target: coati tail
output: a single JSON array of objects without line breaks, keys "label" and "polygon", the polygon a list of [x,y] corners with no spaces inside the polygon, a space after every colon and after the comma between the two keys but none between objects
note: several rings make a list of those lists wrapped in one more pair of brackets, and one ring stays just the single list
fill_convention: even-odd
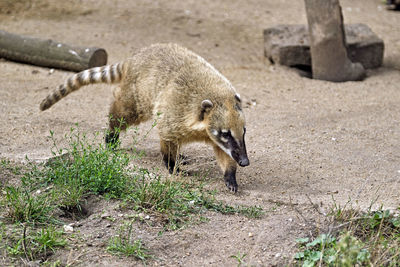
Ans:
[{"label": "coati tail", "polygon": [[67,79],[65,83],[61,85],[50,94],[41,102],[40,106],[40,110],[45,110],[49,108],[61,99],[66,96],[70,93],[77,90],[83,86],[90,84],[97,83],[116,83],[121,81],[123,75],[124,63],[116,63],[116,64],[93,68],[85,70],[74,75]]}]

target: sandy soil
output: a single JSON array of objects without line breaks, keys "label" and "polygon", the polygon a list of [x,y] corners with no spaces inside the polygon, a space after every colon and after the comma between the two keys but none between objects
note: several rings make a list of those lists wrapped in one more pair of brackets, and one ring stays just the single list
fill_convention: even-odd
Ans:
[{"label": "sandy soil", "polygon": [[[122,61],[139,48],[158,42],[176,42],[203,56],[226,76],[249,103],[245,110],[247,121],[247,145],[251,165],[238,171],[239,193],[234,195],[227,192],[212,154],[212,149],[201,144],[193,144],[183,151],[194,160],[190,168],[198,171],[210,170],[211,185],[220,191],[218,198],[233,204],[260,205],[268,212],[261,220],[251,220],[238,216],[225,216],[212,213],[208,214],[209,222],[157,236],[158,229],[142,226],[135,230],[156,257],[149,265],[182,266],[234,266],[237,262],[231,255],[246,253],[245,263],[260,266],[282,265],[289,262],[295,248],[295,239],[310,234],[310,221],[317,222],[324,219],[313,207],[310,201],[318,205],[320,210],[328,211],[333,196],[337,203],[343,204],[349,200],[355,207],[366,208],[377,198],[376,206],[399,207],[400,184],[400,12],[386,11],[380,0],[341,0],[345,23],[366,23],[385,43],[384,63],[382,68],[368,71],[368,77],[362,82],[333,83],[307,79],[288,69],[272,65],[263,56],[263,29],[278,24],[306,24],[303,1],[246,0],[228,1],[145,1],[68,0],[58,4],[43,0],[0,15],[1,28],[6,31],[57,40],[65,43],[104,47],[109,55],[109,64]],[[111,87],[106,85],[89,86],[69,96],[46,112],[39,112],[39,102],[72,73],[58,70],[51,74],[48,69],[1,60],[0,65],[0,157],[21,161],[27,156],[34,160],[43,160],[51,156],[49,130],[53,130],[58,140],[77,122],[82,130],[88,132],[101,131],[107,127],[108,107],[112,98]],[[121,219],[113,203],[98,201],[92,208],[93,215],[79,222],[78,228],[86,239],[66,253],[57,255],[61,259],[85,266],[133,266],[139,264],[135,260],[109,256],[104,249],[104,240],[113,235]],[[150,135],[139,147],[147,152],[146,164],[151,167],[162,167],[156,131],[152,131]],[[131,130],[121,139],[125,148],[132,147]],[[98,215],[104,210],[118,219],[112,222]],[[148,130],[151,124],[143,124],[139,129]]]}]

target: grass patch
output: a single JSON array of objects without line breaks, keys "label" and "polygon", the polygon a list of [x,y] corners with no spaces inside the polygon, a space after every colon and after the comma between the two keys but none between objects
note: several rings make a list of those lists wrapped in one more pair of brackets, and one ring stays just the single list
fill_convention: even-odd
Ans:
[{"label": "grass patch", "polygon": [[251,218],[260,218],[263,213],[262,208],[255,206],[231,206],[215,199],[215,192],[204,189],[204,185],[196,182],[191,183],[186,181],[182,182],[178,180],[166,180],[159,176],[154,176],[147,171],[142,169],[139,176],[136,176],[136,184],[131,193],[127,195],[128,205],[133,209],[156,213],[165,218],[165,228],[174,230],[182,227],[191,221],[192,216],[200,214],[207,210],[225,214],[239,214]]},{"label": "grass patch", "polygon": [[13,222],[20,223],[27,222],[40,223],[44,223],[49,221],[52,217],[52,213],[55,207],[51,197],[46,194],[36,194],[30,191],[23,187],[17,187],[9,186],[5,188],[5,195],[4,200],[0,202],[4,206],[7,211],[7,215]]},{"label": "grass patch", "polygon": [[64,247],[66,246],[67,242],[63,236],[63,232],[58,230],[53,226],[49,226],[38,229],[32,228],[30,230],[27,224],[20,224],[14,226],[12,233],[8,235],[6,234],[2,237],[3,247],[6,249],[9,256],[17,257],[24,256],[26,260],[31,261],[40,259],[44,262],[47,258],[55,252],[57,248]]},{"label": "grass patch", "polygon": [[132,238],[132,227],[133,227],[132,223],[122,225],[119,230],[118,235],[110,239],[106,250],[113,254],[136,258],[136,259],[144,261],[152,257],[149,253],[148,249],[146,249],[140,239],[134,240]]},{"label": "grass patch", "polygon": [[[50,137],[53,142],[53,158],[44,164],[36,164],[31,162],[21,168],[12,166],[8,161],[4,160],[0,162],[3,166],[7,167],[9,172],[17,173],[20,178],[19,186],[3,186],[0,202],[5,208],[2,212],[13,224],[16,234],[11,236],[7,235],[7,255],[18,257],[24,255],[27,260],[46,259],[45,255],[66,244],[61,233],[57,231],[55,227],[62,223],[61,214],[74,219],[80,216],[75,214],[83,209],[83,202],[91,195],[100,195],[107,199],[118,199],[127,208],[146,213],[151,213],[161,220],[164,226],[164,230],[175,230],[183,227],[196,220],[201,222],[206,220],[202,215],[206,211],[212,211],[224,214],[237,214],[251,218],[260,218],[263,213],[262,208],[255,206],[232,206],[217,200],[215,196],[216,192],[204,189],[204,185],[199,182],[188,179],[181,181],[178,176],[169,179],[153,173],[146,169],[131,166],[130,163],[134,157],[139,157],[138,153],[130,154],[115,147],[104,145],[103,140],[99,141],[99,135],[90,138],[74,129],[63,138],[68,143],[66,147],[60,149],[52,131]],[[120,231],[119,235],[111,240],[107,250],[122,255],[132,256],[143,261],[149,257],[146,250],[140,240],[132,240],[131,229]],[[21,234],[20,225],[24,225],[24,229]],[[30,231],[25,230],[29,227]]]},{"label": "grass patch", "polygon": [[376,211],[361,212],[353,209],[347,209],[339,207],[335,205],[331,214],[334,224],[330,226],[331,231],[327,234],[321,234],[315,238],[301,238],[297,240],[300,251],[294,255],[297,265],[304,266],[400,266],[400,218],[394,215],[388,210],[381,209]]}]

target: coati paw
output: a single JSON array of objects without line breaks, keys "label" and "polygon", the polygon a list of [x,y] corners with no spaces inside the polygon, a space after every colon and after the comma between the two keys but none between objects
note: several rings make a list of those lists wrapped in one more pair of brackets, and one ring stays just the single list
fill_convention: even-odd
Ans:
[{"label": "coati paw", "polygon": [[167,161],[169,160],[164,158],[164,164],[168,170],[170,174],[173,174],[175,170],[175,172],[176,174],[180,172],[180,168],[176,166],[175,161]]},{"label": "coati paw", "polygon": [[227,187],[231,192],[236,193],[237,193],[238,189],[238,183],[237,185],[236,181],[231,181],[227,180],[229,181],[225,181],[225,183]]},{"label": "coati paw", "polygon": [[167,167],[170,174],[173,174],[175,170],[175,174],[179,174],[181,171],[179,167],[173,167],[169,166],[171,167]]}]

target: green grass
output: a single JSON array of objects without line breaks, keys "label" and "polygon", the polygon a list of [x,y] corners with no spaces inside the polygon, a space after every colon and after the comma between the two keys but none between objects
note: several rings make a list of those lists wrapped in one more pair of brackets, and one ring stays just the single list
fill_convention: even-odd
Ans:
[{"label": "green grass", "polygon": [[67,242],[63,236],[63,232],[58,230],[54,226],[49,226],[38,229],[29,229],[26,223],[22,225],[16,225],[13,230],[12,234],[3,237],[3,241],[4,247],[7,251],[8,255],[16,257],[20,256],[24,256],[26,260],[30,261],[38,259],[44,259],[55,252],[57,248],[64,247],[66,246]]},{"label": "green grass", "polygon": [[113,254],[126,256],[129,257],[133,257],[140,260],[144,261],[152,257],[149,252],[145,247],[140,239],[134,240],[132,238],[132,227],[133,227],[132,223],[122,225],[119,231],[118,235],[110,239],[106,250]]},{"label": "green grass", "polygon": [[37,194],[23,187],[19,187],[7,186],[5,189],[5,195],[4,200],[0,201],[7,211],[7,215],[12,221],[17,223],[28,222],[44,223],[50,220],[54,209],[54,204],[52,198],[45,194]]},{"label": "green grass", "polygon": [[244,258],[248,255],[244,253],[245,254],[241,254],[239,251],[236,255],[232,255],[229,257],[236,259],[237,263],[237,267],[239,267],[246,264],[244,260]]},{"label": "green grass", "polygon": [[382,210],[363,212],[358,211],[351,208],[343,208],[335,206],[330,215],[335,223],[330,233],[326,234],[321,234],[314,238],[304,238],[296,239],[300,250],[295,255],[296,265],[303,266],[400,266],[400,218],[394,216],[387,210]]},{"label": "green grass", "polygon": [[13,162],[8,159],[1,159],[0,162],[0,169],[2,169],[2,172],[7,171],[8,171],[12,174],[16,175],[20,175],[22,172],[22,167],[13,163]]},{"label": "green grass", "polygon": [[[63,139],[68,143],[66,147],[60,148],[52,131],[49,138],[53,141],[53,158],[43,165],[30,162],[21,168],[15,166],[6,160],[2,160],[0,164],[10,172],[17,173],[20,178],[19,186],[4,185],[0,197],[0,204],[6,208],[0,212],[5,214],[7,219],[14,224],[12,228],[20,232],[20,224],[25,225],[24,232],[14,235],[4,234],[7,241],[7,252],[9,256],[19,257],[23,254],[27,260],[32,260],[52,252],[56,249],[65,245],[60,233],[54,227],[62,223],[60,214],[72,214],[72,219],[76,218],[75,214],[82,210],[82,205],[90,195],[100,195],[106,199],[113,199],[120,200],[124,207],[143,213],[150,213],[156,218],[160,218],[165,230],[176,230],[188,225],[193,222],[203,222],[207,220],[204,216],[205,211],[211,211],[223,214],[237,214],[251,218],[260,218],[263,213],[262,208],[255,206],[232,206],[217,200],[215,196],[215,191],[206,190],[201,182],[189,178],[184,180],[179,177],[166,178],[153,173],[146,169],[129,165],[139,153],[129,153],[118,148],[104,145],[98,134],[89,137],[74,128]],[[131,255],[142,260],[148,258],[147,251],[139,239],[135,241],[130,237],[131,231],[125,235],[121,233],[110,241],[108,251],[125,255]],[[27,226],[31,230],[26,232]]]}]

